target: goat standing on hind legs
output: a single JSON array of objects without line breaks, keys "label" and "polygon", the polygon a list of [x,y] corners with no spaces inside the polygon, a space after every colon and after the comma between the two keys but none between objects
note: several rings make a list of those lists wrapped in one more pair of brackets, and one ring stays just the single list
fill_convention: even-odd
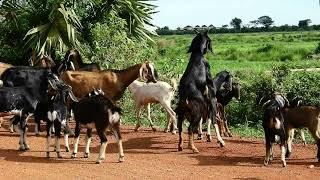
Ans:
[{"label": "goat standing on hind legs", "polygon": [[[183,150],[182,145],[183,144],[182,137],[182,124],[185,118],[191,123],[188,128],[189,140],[189,146],[193,151],[195,153],[199,153],[198,149],[194,146],[194,134],[197,130],[201,119],[207,119],[206,116],[207,114],[212,120],[215,113],[216,102],[214,87],[210,70],[210,66],[208,62],[204,57],[204,55],[208,50],[212,51],[211,40],[208,35],[208,31],[204,33],[198,33],[196,37],[192,41],[190,48],[188,52],[191,52],[191,56],[189,62],[185,71],[180,81],[178,92],[179,98],[177,107],[176,112],[178,117],[177,122],[179,134],[179,139],[178,150],[181,151]],[[225,144],[220,135],[218,127],[215,122],[216,133],[217,131],[217,137],[222,147]],[[208,90],[207,96],[205,95],[206,90]]]}]

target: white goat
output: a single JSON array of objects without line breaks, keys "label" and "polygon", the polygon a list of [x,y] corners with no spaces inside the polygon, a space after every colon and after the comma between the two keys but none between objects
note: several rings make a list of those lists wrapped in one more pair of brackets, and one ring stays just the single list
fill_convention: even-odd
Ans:
[{"label": "white goat", "polygon": [[174,91],[176,88],[176,83],[175,79],[170,80],[172,81],[174,87],[170,86],[168,83],[161,81],[156,82],[158,83],[147,83],[141,82],[136,80],[132,83],[128,87],[132,94],[135,102],[137,119],[137,123],[135,129],[137,132],[140,126],[140,119],[141,107],[143,107],[147,106],[148,114],[148,119],[150,123],[151,128],[155,131],[157,130],[152,126],[154,126],[150,116],[150,103],[160,103],[164,108],[167,112],[167,125],[165,129],[164,128],[164,132],[168,132],[169,130],[170,124],[173,123],[173,127],[172,132],[174,135],[176,132],[176,115],[174,111],[172,110],[171,106],[171,102],[174,96]]}]

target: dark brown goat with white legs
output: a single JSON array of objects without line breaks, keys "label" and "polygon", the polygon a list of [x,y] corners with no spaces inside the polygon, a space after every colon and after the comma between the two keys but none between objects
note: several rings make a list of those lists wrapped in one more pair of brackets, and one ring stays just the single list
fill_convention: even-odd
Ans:
[{"label": "dark brown goat with white legs", "polygon": [[152,63],[146,62],[144,63],[140,63],[123,70],[114,70],[110,69],[97,72],[79,71],[67,71],[63,73],[60,77],[64,82],[72,87],[74,95],[78,98],[82,98],[92,91],[93,88],[97,89],[101,89],[105,93],[105,97],[109,98],[111,101],[115,102],[121,98],[126,88],[135,80],[140,77],[144,78],[148,82],[156,82],[156,70]]}]

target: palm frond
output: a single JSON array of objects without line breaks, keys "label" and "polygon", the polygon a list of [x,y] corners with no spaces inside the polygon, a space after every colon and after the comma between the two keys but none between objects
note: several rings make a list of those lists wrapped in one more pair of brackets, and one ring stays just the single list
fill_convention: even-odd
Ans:
[{"label": "palm frond", "polygon": [[51,12],[49,16],[49,22],[45,24],[35,27],[29,30],[26,34],[24,38],[26,41],[25,45],[34,48],[38,54],[44,54],[49,53],[52,47],[59,48],[61,51],[65,47],[77,47],[79,42],[77,38],[78,36],[78,30],[82,27],[80,22],[76,14],[71,10],[67,8],[62,4],[58,7],[54,7]]}]

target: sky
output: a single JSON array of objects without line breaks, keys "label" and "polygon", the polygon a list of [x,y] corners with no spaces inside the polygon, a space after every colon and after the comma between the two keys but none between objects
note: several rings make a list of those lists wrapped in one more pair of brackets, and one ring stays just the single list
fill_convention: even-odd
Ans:
[{"label": "sky", "polygon": [[227,24],[229,25],[231,20],[235,17],[242,19],[243,24],[248,24],[250,21],[258,19],[259,16],[268,15],[275,21],[274,25],[282,25],[286,24],[293,25],[297,25],[299,20],[307,19],[311,19],[312,24],[320,24],[320,9],[319,0],[157,0],[153,4],[158,5],[157,9],[158,13],[153,15],[153,23],[157,26],[161,27],[165,26],[169,26],[170,29],[174,29],[178,27],[184,27],[187,25],[195,26],[196,25],[208,25],[212,24],[217,27]]}]

